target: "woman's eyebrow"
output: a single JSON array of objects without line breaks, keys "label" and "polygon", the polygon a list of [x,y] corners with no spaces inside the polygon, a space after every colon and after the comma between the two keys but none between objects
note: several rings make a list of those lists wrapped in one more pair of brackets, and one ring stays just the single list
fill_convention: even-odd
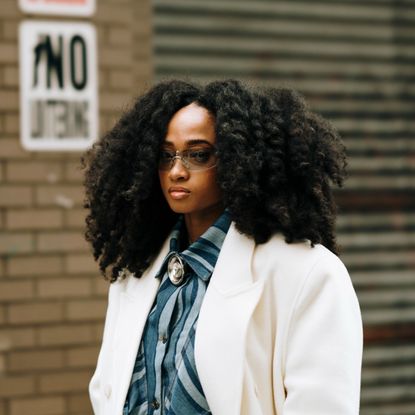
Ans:
[{"label": "woman's eyebrow", "polygon": [[[211,146],[213,146],[214,145],[207,140],[203,139],[191,139],[185,142],[186,147],[187,146],[191,146],[199,144],[207,144]],[[172,142],[167,139],[164,142],[165,145],[174,146],[174,143]]]}]

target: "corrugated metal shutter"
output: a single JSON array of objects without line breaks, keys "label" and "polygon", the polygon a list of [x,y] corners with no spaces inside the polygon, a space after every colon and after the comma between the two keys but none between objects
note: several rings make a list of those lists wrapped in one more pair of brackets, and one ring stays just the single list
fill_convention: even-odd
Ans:
[{"label": "corrugated metal shutter", "polygon": [[384,0],[363,1],[345,0],[310,1],[236,0],[154,0],[154,57],[156,77],[189,77],[203,81],[220,78],[234,77],[272,85],[289,85],[303,92],[313,108],[331,120],[341,132],[349,151],[351,175],[344,190],[337,193],[341,211],[338,226],[340,241],[344,247],[342,258],[350,271],[360,300],[364,318],[366,342],[362,386],[362,415],[415,415],[415,136],[415,2]]}]

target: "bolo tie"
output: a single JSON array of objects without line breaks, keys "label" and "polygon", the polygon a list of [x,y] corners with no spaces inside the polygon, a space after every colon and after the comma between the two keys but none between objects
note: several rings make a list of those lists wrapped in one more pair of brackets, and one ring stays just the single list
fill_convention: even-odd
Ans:
[{"label": "bolo tie", "polygon": [[170,280],[173,285],[178,286],[182,284],[184,280],[185,276],[185,265],[181,257],[176,253],[173,253],[169,260],[167,268],[168,276]]}]

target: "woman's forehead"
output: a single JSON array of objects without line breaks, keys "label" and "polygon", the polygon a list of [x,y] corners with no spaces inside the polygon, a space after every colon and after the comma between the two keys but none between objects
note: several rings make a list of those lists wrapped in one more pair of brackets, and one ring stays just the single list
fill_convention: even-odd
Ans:
[{"label": "woman's forehead", "polygon": [[188,145],[195,144],[196,141],[204,141],[213,145],[215,142],[215,124],[214,119],[210,113],[204,108],[193,103],[182,108],[173,115],[168,125],[166,136],[164,142],[176,145]]}]

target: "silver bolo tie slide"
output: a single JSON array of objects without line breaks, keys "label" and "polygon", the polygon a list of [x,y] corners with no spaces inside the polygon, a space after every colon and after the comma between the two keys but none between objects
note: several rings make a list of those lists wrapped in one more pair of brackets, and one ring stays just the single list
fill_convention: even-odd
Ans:
[{"label": "silver bolo tie slide", "polygon": [[184,263],[181,257],[177,254],[173,254],[170,258],[168,262],[167,273],[168,271],[168,276],[173,285],[177,285],[176,286],[180,285],[184,281],[185,273],[184,267]]}]

